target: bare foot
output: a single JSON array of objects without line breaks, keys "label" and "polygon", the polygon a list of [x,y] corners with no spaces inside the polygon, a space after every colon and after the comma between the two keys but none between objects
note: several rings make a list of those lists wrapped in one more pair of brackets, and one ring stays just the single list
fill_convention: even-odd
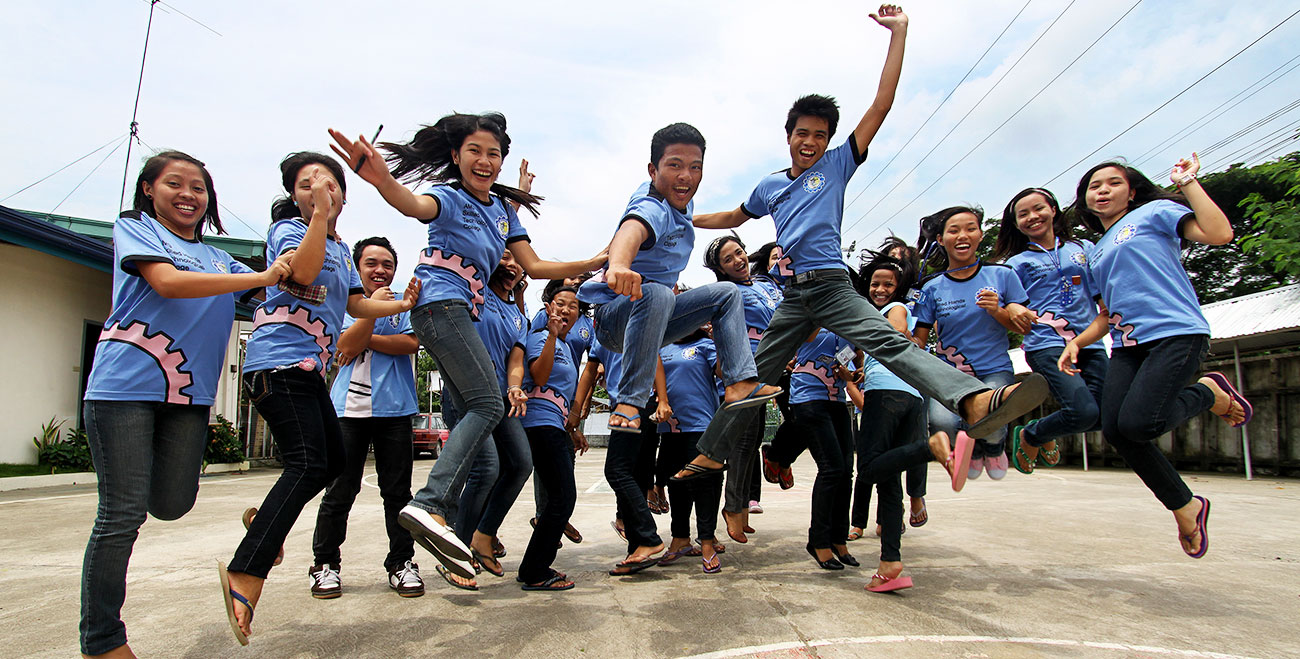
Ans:
[{"label": "bare foot", "polygon": [[1199,550],[1201,542],[1201,535],[1197,521],[1204,504],[1194,496],[1189,503],[1173,512],[1179,531],[1180,543],[1186,553],[1194,553]]},{"label": "bare foot", "polygon": [[[948,468],[948,461],[951,456],[951,449],[948,436],[945,432],[940,431],[933,434],[928,440],[928,444],[935,461]],[[916,512],[918,498],[913,498],[912,501],[913,512]],[[924,505],[923,500],[921,500],[921,505]]]},{"label": "bare foot", "polygon": [[[265,580],[245,573],[230,571],[228,575],[231,589],[245,597],[251,606],[255,610],[263,588]],[[253,610],[236,600],[234,610],[237,623],[245,636],[251,637],[252,633],[251,626],[251,620],[253,616]]]},{"label": "bare foot", "polygon": [[614,413],[610,414],[608,426],[615,428],[619,428],[630,431],[639,429],[640,419],[638,418],[640,410],[633,405],[621,403],[615,406]]},{"label": "bare foot", "polygon": [[725,388],[724,403],[731,403],[739,401],[749,397],[761,397],[774,395],[780,393],[781,388],[773,385],[763,385],[756,393],[754,390],[759,383],[756,378],[731,384]]},{"label": "bare foot", "polygon": [[[724,463],[719,462],[709,458],[702,454],[695,457],[690,463],[713,470],[720,470],[725,466]],[[682,469],[675,473],[674,478],[684,478],[688,477],[693,473],[685,469]]]},{"label": "bare foot", "polygon": [[722,513],[727,529],[728,535],[735,541],[743,544],[748,542],[745,529],[747,525],[746,513],[732,513],[724,509]]},{"label": "bare foot", "polygon": [[1198,382],[1208,387],[1214,395],[1215,403],[1210,409],[1211,412],[1223,418],[1231,424],[1241,423],[1245,417],[1245,409],[1213,380],[1203,376]]},{"label": "bare foot", "polygon": [[83,653],[81,656],[87,659],[135,659],[136,656],[126,643],[105,653],[94,655],[87,655]]},{"label": "bare foot", "polygon": [[468,589],[477,589],[478,585],[475,579],[467,579],[449,571],[441,572],[439,573],[447,580]]}]

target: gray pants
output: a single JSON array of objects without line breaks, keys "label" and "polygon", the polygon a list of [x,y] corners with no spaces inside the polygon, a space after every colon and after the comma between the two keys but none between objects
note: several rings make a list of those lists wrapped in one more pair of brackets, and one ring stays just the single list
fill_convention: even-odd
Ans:
[{"label": "gray pants", "polygon": [[[977,379],[961,372],[913,344],[889,323],[880,312],[854,290],[846,271],[818,271],[819,278],[800,284],[791,284],[785,287],[784,296],[761,340],[754,358],[759,380],[765,383],[776,383],[788,362],[816,328],[824,328],[865,351],[914,388],[956,412],[964,397],[990,388]],[[736,442],[763,407],[754,406],[739,410],[719,410],[698,443],[700,453],[715,461],[724,462],[731,456]]]}]

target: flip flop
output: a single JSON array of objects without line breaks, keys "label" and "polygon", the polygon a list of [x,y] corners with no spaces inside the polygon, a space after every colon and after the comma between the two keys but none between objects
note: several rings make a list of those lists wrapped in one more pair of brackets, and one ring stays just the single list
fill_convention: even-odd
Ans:
[{"label": "flip flop", "polygon": [[781,480],[780,476],[782,471],[780,466],[776,461],[769,459],[769,446],[765,445],[761,447],[762,461],[762,473],[764,478],[768,483],[775,484],[780,484]]},{"label": "flip flop", "polygon": [[538,584],[529,584],[525,583],[521,585],[521,590],[528,591],[560,591],[569,590],[575,587],[574,582],[569,581],[562,575],[556,575]]},{"label": "flip flop", "polygon": [[659,564],[663,566],[671,565],[684,556],[689,556],[692,549],[696,549],[692,546],[688,546],[678,550],[667,551],[660,559]]},{"label": "flip flop", "polygon": [[[1038,461],[1044,468],[1050,468],[1059,464],[1061,460],[1059,445],[1056,440],[1052,440],[1040,447]],[[1049,446],[1053,447],[1050,449],[1046,448]]]},{"label": "flip flop", "polygon": [[1035,409],[1049,395],[1049,387],[1045,377],[1036,373],[1032,373],[1017,385],[1005,385],[994,390],[988,406],[987,415],[979,421],[971,425],[967,432],[973,439],[983,439],[995,434],[998,430],[1017,418]]},{"label": "flip flop", "polygon": [[881,579],[882,583],[874,587],[869,584],[864,588],[870,592],[885,593],[910,588],[914,585],[911,577],[900,576],[891,578],[878,574],[873,575],[873,579]]},{"label": "flip flop", "polygon": [[951,476],[951,484],[953,491],[960,492],[963,488],[967,479],[971,458],[975,443],[974,439],[964,431],[958,431],[954,449],[945,465]]},{"label": "flip flop", "polygon": [[[472,550],[474,559],[483,570],[497,577],[504,577],[504,571],[499,561],[495,560],[495,558],[481,553],[476,550]],[[495,570],[489,565],[488,560],[497,565]]]},{"label": "flip flop", "polygon": [[226,612],[230,626],[237,640],[241,646],[246,646],[250,643],[248,636],[244,634],[238,623],[234,609],[235,602],[239,602],[248,608],[250,614],[249,621],[251,626],[254,609],[248,600],[241,594],[231,588],[227,568],[223,562],[219,560],[217,562],[220,582],[222,589]]},{"label": "flip flop", "polygon": [[715,468],[704,467],[693,463],[688,463],[680,470],[688,473],[684,476],[679,476],[676,474],[669,478],[670,482],[685,482],[707,476],[716,475],[720,475],[726,471],[726,466]]},{"label": "flip flop", "polygon": [[493,557],[498,559],[507,556],[507,550],[497,537],[493,537]]},{"label": "flip flop", "polygon": [[[625,419],[629,425],[621,426],[616,426],[612,424],[607,425],[608,429],[620,431],[631,432],[639,430],[639,421],[640,417],[639,413],[630,416],[624,413],[616,411],[610,411],[610,417],[616,416]],[[638,422],[637,426],[631,426],[631,422]]]},{"label": "flip flop", "polygon": [[739,400],[724,403],[719,407],[719,411],[737,410],[764,404],[768,401],[773,399],[782,393],[782,389],[779,386],[774,393],[759,395],[758,392],[766,385],[760,382],[755,387],[747,396]]},{"label": "flip flop", "polygon": [[473,585],[467,585],[457,582],[452,578],[453,572],[441,565],[435,565],[436,572],[449,584],[460,589],[472,591],[478,591],[479,587],[477,584]]},{"label": "flip flop", "polygon": [[[1228,380],[1224,374],[1220,372],[1210,372],[1203,376],[1212,380],[1236,402],[1241,406],[1244,412],[1244,416],[1241,422],[1235,424],[1230,422],[1229,425],[1234,428],[1240,428],[1249,422],[1253,416],[1253,407],[1247,400]],[[1219,416],[1227,421],[1229,417],[1225,414]]]},{"label": "flip flop", "polygon": [[[733,534],[729,528],[727,529],[727,533],[730,538],[736,542],[741,544],[745,544],[748,542],[748,538],[744,534],[744,527],[742,527],[741,535]],[[729,514],[739,514],[737,513],[729,513],[725,510],[721,510],[724,520],[724,526],[726,526],[726,519]]]},{"label": "flip flop", "polygon": [[915,528],[923,527],[928,521],[928,512],[922,497],[922,506],[919,512],[909,514],[909,525]]},{"label": "flip flop", "polygon": [[[609,571],[609,576],[625,576],[635,574],[648,568],[653,567],[659,564],[661,559],[658,557],[650,557],[639,561],[623,561],[616,564],[615,568]],[[619,572],[620,567],[625,571]]]},{"label": "flip flop", "polygon": [[617,521],[612,521],[609,523],[621,540],[625,541],[627,540],[626,531],[625,529],[618,526]]},{"label": "flip flop", "polygon": [[[249,507],[244,512],[241,518],[244,527],[247,531],[258,511],[257,507]],[[285,554],[283,545],[282,543],[276,558],[273,563],[273,566],[279,566],[282,562]]]},{"label": "flip flop", "polygon": [[466,579],[473,579],[476,574],[470,562],[473,554],[459,539],[449,526],[437,523],[427,511],[408,504],[399,512],[398,523],[409,532],[417,543],[431,554],[445,567],[456,575]]},{"label": "flip flop", "polygon": [[711,560],[709,559],[702,558],[702,571],[706,574],[715,574],[721,571],[720,556],[715,552]]},{"label": "flip flop", "polygon": [[857,527],[853,527],[847,536],[845,541],[854,541],[863,538],[864,536],[863,530]]},{"label": "flip flop", "polygon": [[[1197,517],[1197,530],[1201,536],[1201,541],[1198,549],[1194,552],[1187,552],[1184,547],[1185,552],[1189,556],[1196,559],[1202,558],[1208,551],[1209,543],[1207,529],[1207,523],[1210,510],[1210,501],[1203,497],[1194,495],[1194,498],[1200,500],[1203,504],[1202,509]],[[1181,539],[1190,539],[1191,536],[1185,536],[1180,533],[1180,546],[1181,544]]]},{"label": "flip flop", "polygon": [[[1013,428],[1011,435],[1012,439],[1012,452],[1011,465],[1019,472],[1030,476],[1034,470],[1034,461],[1030,459],[1024,450],[1023,443],[1022,434],[1026,427],[1022,425],[1018,425]],[[1022,461],[1028,465],[1027,469],[1021,466]]]},{"label": "flip flop", "polygon": [[566,523],[566,526],[563,532],[563,536],[575,544],[579,544],[583,542],[583,537],[579,531],[570,523]]}]

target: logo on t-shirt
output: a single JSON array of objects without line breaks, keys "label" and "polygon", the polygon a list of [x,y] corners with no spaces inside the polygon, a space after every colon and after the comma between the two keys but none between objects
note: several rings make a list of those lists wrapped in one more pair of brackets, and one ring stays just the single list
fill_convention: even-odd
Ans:
[{"label": "logo on t-shirt", "polygon": [[690,360],[694,359],[697,349],[694,347],[690,347],[685,349],[681,352],[681,356],[683,359]]},{"label": "logo on t-shirt", "polygon": [[225,264],[214,258],[211,262],[217,272],[225,274],[227,272],[227,268]]},{"label": "logo on t-shirt", "polygon": [[1083,251],[1073,253],[1070,258],[1077,265],[1083,266],[1087,266],[1087,256]]},{"label": "logo on t-shirt", "polygon": [[821,172],[813,172],[807,176],[802,186],[805,191],[809,193],[817,193],[826,185],[826,178]]},{"label": "logo on t-shirt", "polygon": [[1118,245],[1128,241],[1136,235],[1138,230],[1136,224],[1128,224],[1121,229],[1116,235],[1114,239],[1114,244]]},{"label": "logo on t-shirt", "polygon": [[388,317],[388,322],[391,328],[395,330],[399,327],[399,319],[397,315],[393,315]]},{"label": "logo on t-shirt", "polygon": [[976,302],[983,293],[987,292],[991,292],[996,296],[998,293],[998,289],[994,287],[990,286],[986,286],[981,288],[977,291]]},{"label": "logo on t-shirt", "polygon": [[584,340],[590,340],[590,331],[585,326],[579,330],[579,336]]},{"label": "logo on t-shirt", "polygon": [[509,229],[509,224],[508,219],[504,218],[498,220],[497,224],[497,228],[502,236],[507,236]]},{"label": "logo on t-shirt", "polygon": [[520,316],[515,316],[513,320],[517,331],[522,329],[522,320]]}]

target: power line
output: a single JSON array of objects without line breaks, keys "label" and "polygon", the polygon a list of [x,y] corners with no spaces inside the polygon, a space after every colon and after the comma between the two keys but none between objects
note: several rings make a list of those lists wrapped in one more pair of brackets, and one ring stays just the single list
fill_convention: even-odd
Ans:
[{"label": "power line", "polygon": [[[160,4],[165,8],[163,13],[176,13],[196,24],[206,29],[219,37],[223,37],[224,35],[193,17],[185,13],[174,6],[160,0],[156,0],[158,4]],[[141,0],[147,3],[154,2],[155,0]],[[172,10],[170,12],[166,11],[168,9]]]},{"label": "power line", "polygon": [[136,95],[134,101],[132,118],[129,128],[130,136],[127,142],[127,149],[124,167],[122,187],[119,202],[119,214],[124,206],[125,193],[130,169],[131,139],[138,139],[138,131],[139,125],[137,119],[145,65],[147,58],[147,52],[153,17],[156,6],[161,0],[150,0],[150,9],[145,38]]},{"label": "power line", "polygon": [[1300,13],[1299,9],[1223,62],[1205,74],[1137,121],[1047,181],[1046,185],[1049,186],[1079,165],[1091,158],[1107,146],[1111,144],[1200,83],[1258,43]]},{"label": "power line", "polygon": [[34,182],[1,199],[1,203],[43,182],[96,153],[109,146],[119,142],[123,136],[118,136],[101,146],[82,156]]},{"label": "power line", "polygon": [[[235,218],[238,222],[244,226],[255,236],[263,235],[263,232],[260,232],[252,227],[247,223],[232,210],[222,203],[218,202],[219,208],[225,211]],[[142,145],[154,152],[159,151],[141,140]]]},{"label": "power line", "polygon": [[[57,205],[48,212],[52,215],[61,205],[77,191],[86,180],[97,171],[99,167],[103,165],[116,151],[121,146],[122,142],[118,142],[120,143],[113,149],[84,177],[78,183]],[[129,136],[125,142],[129,144]]]},{"label": "power line", "polygon": [[1023,13],[1034,0],[1028,0],[1018,13],[1007,24],[1001,32],[972,65],[966,73],[947,94],[924,121],[865,186],[859,191],[857,195],[844,206],[845,210],[854,204],[865,192],[892,164],[910,144],[967,79]]}]

